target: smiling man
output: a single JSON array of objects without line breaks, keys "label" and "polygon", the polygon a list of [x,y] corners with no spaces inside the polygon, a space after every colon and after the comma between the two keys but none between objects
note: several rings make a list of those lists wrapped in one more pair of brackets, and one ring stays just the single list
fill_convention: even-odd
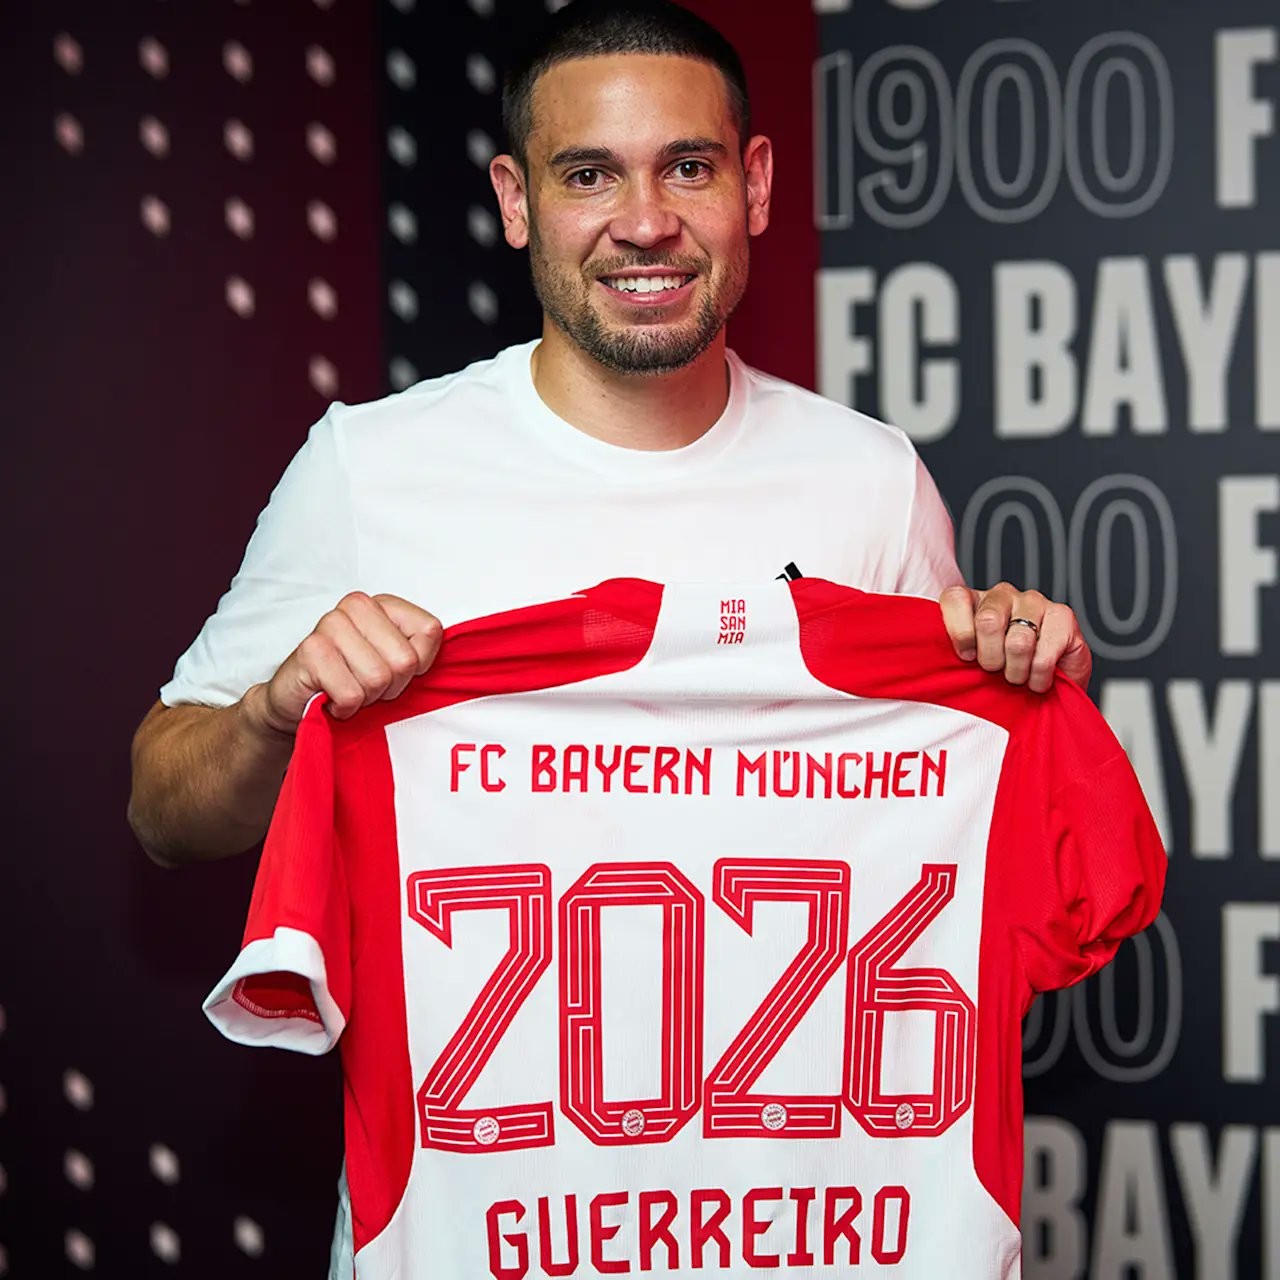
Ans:
[{"label": "smiling man", "polygon": [[540,339],[369,405],[333,405],[289,467],[263,513],[235,580],[136,733],[130,818],[145,849],[164,865],[225,856],[252,847],[265,833],[306,703],[322,692],[339,719],[400,692],[433,662],[444,624],[566,595],[606,578],[758,582],[796,571],[870,590],[937,597],[957,654],[1042,691],[1060,674],[1085,684],[1091,657],[1070,609],[1003,584],[983,593],[963,587],[953,554],[951,525],[932,481],[902,432],[746,366],[726,348],[725,324],[747,287],[750,239],[768,228],[773,161],[769,139],[752,133],[745,80],[736,54],[720,34],[675,4],[577,1],[558,12],[509,73],[503,100],[510,149],[490,166],[508,244],[526,250],[544,318]]},{"label": "smiling man", "polygon": [[579,0],[558,12],[509,72],[503,96],[510,151],[490,163],[507,242],[527,252],[544,316],[541,339],[369,405],[331,407],[277,485],[232,584],[136,734],[131,820],[147,852],[164,864],[224,856],[253,846],[265,832],[303,710],[315,692],[327,693],[337,717],[398,693],[433,661],[443,624],[567,593],[605,577],[753,581],[796,571],[872,590],[937,597],[957,654],[1041,691],[1060,673],[1086,684],[1091,658],[1071,609],[1003,584],[981,593],[964,587],[954,559],[952,529],[933,482],[902,432],[743,365],[726,347],[725,323],[747,288],[750,238],[767,230],[774,167],[769,138],[752,133],[745,77],[735,51],[717,31],[679,6],[654,0]]}]

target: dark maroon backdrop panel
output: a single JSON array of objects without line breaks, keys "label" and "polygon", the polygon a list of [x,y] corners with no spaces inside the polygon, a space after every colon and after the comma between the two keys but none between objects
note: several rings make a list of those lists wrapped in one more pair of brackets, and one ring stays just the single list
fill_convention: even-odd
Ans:
[{"label": "dark maroon backdrop panel", "polygon": [[243,1051],[211,1033],[198,1004],[237,946],[254,858],[168,875],[145,861],[124,822],[130,733],[227,581],[273,480],[332,394],[359,400],[381,390],[372,16],[367,5],[286,0],[201,5],[44,0],[6,7],[0,20],[3,150],[3,412],[8,450],[3,544],[7,551],[6,776],[9,814],[0,914],[2,1244],[13,1276],[146,1274],[177,1258],[187,1274],[313,1274],[324,1265],[337,1156],[335,1065]]}]

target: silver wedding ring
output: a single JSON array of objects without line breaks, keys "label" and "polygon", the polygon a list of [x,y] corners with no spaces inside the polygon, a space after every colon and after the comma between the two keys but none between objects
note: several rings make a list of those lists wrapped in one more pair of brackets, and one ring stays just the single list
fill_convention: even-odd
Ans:
[{"label": "silver wedding ring", "polygon": [[1012,618],[1007,629],[1011,629],[1015,625],[1022,625],[1031,629],[1038,638],[1040,630],[1039,625],[1035,622],[1029,619],[1023,618]]}]

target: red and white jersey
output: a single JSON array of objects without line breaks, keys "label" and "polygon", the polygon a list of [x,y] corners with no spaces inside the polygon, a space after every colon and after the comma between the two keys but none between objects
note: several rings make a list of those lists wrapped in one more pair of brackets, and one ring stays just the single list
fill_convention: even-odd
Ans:
[{"label": "red and white jersey", "polygon": [[1166,859],[1131,767],[1095,707],[1070,683],[1039,697],[955,659],[936,604],[805,580],[727,589],[614,580],[572,597],[452,627],[434,666],[398,698],[336,723],[316,700],[305,716],[260,866],[242,952],[205,1006],[229,1038],[320,1053],[340,1043],[345,1074],[347,1164],[358,1280],[614,1275],[883,1274],[927,1280],[1017,1276],[1022,1148],[1020,1020],[1034,994],[1089,975],[1158,910]]}]

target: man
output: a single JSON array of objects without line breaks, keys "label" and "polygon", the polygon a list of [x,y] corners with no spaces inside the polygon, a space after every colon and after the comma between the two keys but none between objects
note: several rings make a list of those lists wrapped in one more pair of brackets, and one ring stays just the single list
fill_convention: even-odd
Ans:
[{"label": "man", "polygon": [[304,706],[319,691],[340,719],[377,700],[394,698],[433,661],[445,623],[572,591],[605,577],[629,575],[664,580],[765,580],[788,566],[871,590],[937,595],[957,654],[1041,691],[1060,673],[1085,685],[1092,660],[1071,610],[1003,584],[981,593],[961,586],[948,521],[933,484],[902,433],[748,369],[726,351],[725,322],[746,289],[749,238],[767,229],[773,171],[770,140],[751,133],[745,80],[736,53],[716,31],[671,3],[577,3],[561,11],[512,71],[503,98],[511,151],[490,166],[508,244],[529,251],[534,286],[545,312],[541,340],[368,406],[333,406],[289,468],[263,514],[237,578],[135,735],[130,822],[150,857],[165,865],[229,855],[252,847],[265,833]]},{"label": "man", "polygon": [[[751,133],[745,82],[737,55],[718,33],[674,4],[580,2],[560,11],[508,77],[503,108],[511,149],[490,165],[508,244],[529,251],[533,282],[545,314],[541,340],[368,406],[333,406],[286,472],[261,518],[237,578],[135,735],[130,822],[151,858],[168,866],[249,849],[265,834],[305,706],[320,691],[338,719],[399,693],[434,660],[444,624],[573,592],[608,577],[761,582],[788,568],[872,590],[937,596],[957,654],[1042,692],[1059,672],[1086,685],[1092,659],[1071,610],[1003,584],[981,593],[962,587],[949,522],[933,484],[902,433],[749,369],[726,351],[725,322],[746,289],[749,239],[767,229],[772,179],[771,143]],[[340,1213],[332,1275],[350,1274],[350,1226]]]}]

